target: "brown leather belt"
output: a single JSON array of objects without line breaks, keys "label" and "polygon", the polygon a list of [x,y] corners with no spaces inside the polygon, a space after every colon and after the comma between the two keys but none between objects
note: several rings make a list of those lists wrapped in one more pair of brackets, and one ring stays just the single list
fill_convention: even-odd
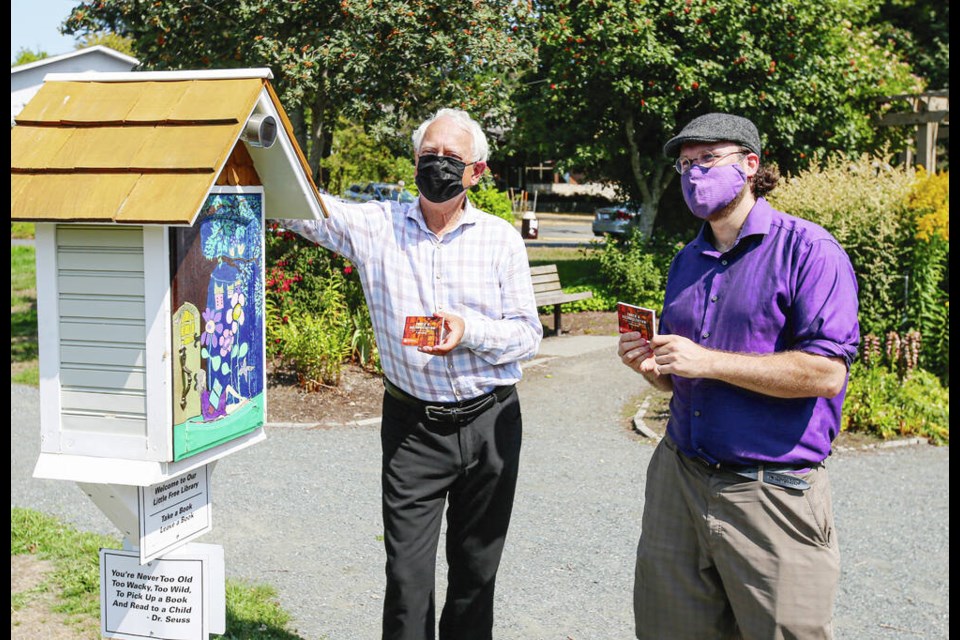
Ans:
[{"label": "brown leather belt", "polygon": [[515,390],[515,385],[497,386],[493,391],[473,399],[454,403],[433,403],[422,401],[402,390],[384,377],[383,379],[386,392],[392,397],[401,402],[422,412],[428,420],[445,423],[461,424],[470,421],[491,407],[497,402],[507,399]]}]

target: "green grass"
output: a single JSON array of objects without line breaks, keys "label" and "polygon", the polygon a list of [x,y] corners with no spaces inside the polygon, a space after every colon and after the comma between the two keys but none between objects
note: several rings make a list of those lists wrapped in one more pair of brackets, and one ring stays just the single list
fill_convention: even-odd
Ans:
[{"label": "green grass", "polygon": [[59,595],[53,610],[74,617],[99,616],[99,548],[104,547],[120,548],[121,544],[119,540],[110,537],[79,532],[49,516],[30,510],[11,507],[11,556],[29,554],[53,563],[54,569],[51,575],[37,587],[27,592],[11,594],[11,605],[13,609],[21,608],[40,593],[51,591]]},{"label": "green grass", "polygon": [[600,270],[599,259],[593,256],[593,250],[576,247],[527,247],[528,258],[531,266],[536,266],[548,264],[556,264],[559,277],[564,288],[581,285],[594,286],[599,285]]},{"label": "green grass", "polygon": [[[11,507],[11,555],[29,555],[52,562],[54,569],[41,584],[27,591],[11,594],[11,610],[22,609],[46,592],[56,595],[53,611],[67,615],[67,621],[80,625],[100,618],[99,552],[100,548],[121,548],[121,541],[114,537],[78,531],[52,517],[30,509]],[[226,633],[211,637],[227,640],[302,640],[301,636],[287,629],[291,619],[278,602],[273,587],[228,579],[225,586],[226,602]]]},{"label": "green grass", "polygon": [[35,227],[34,223],[16,222],[11,223],[11,238],[16,239],[31,239],[35,238]]},{"label": "green grass", "polygon": [[10,312],[11,332],[11,363],[18,365],[12,374],[13,382],[36,385],[38,381],[38,345],[37,332],[38,322],[36,298],[35,249],[31,246],[11,246],[11,308]]}]

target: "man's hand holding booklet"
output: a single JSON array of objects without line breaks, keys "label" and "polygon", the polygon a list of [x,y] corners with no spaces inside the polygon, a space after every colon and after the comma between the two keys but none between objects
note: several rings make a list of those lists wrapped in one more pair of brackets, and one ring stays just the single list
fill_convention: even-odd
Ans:
[{"label": "man's hand holding booklet", "polygon": [[423,316],[407,316],[405,322],[402,338],[402,344],[406,346],[435,346],[441,343],[443,338],[443,318],[439,317]]},{"label": "man's hand holding booklet", "polygon": [[656,334],[655,310],[650,309],[623,302],[617,302],[617,308],[619,327],[619,334],[635,331],[640,332],[643,337],[648,340],[652,339]]}]

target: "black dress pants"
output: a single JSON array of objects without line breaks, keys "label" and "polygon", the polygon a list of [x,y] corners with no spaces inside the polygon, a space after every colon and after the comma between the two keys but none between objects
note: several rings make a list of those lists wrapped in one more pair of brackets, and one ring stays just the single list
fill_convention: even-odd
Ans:
[{"label": "black dress pants", "polygon": [[517,479],[522,430],[520,403],[515,392],[465,424],[452,424],[429,421],[421,411],[385,394],[382,417],[382,500],[386,562],[386,587],[383,615],[383,640],[435,640],[435,579],[437,548],[445,503],[447,507],[446,557],[449,569],[447,593],[439,621],[440,640],[488,640],[492,637],[494,586],[511,515]]}]

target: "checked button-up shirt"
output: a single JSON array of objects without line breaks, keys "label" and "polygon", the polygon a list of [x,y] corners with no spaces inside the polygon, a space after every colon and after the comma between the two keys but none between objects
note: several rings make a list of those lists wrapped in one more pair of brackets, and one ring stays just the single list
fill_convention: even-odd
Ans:
[{"label": "checked button-up shirt", "polygon": [[[413,203],[384,202],[348,203],[322,195],[330,217],[319,221],[281,220],[282,226],[349,259],[359,272],[385,376],[409,394],[428,402],[460,402],[488,393],[496,386],[515,384],[522,378],[520,362],[537,354],[543,331],[537,311],[526,248],[520,234],[509,222],[475,208],[468,202],[456,227],[440,238],[428,229],[417,201]],[[465,333],[459,345],[446,356],[433,356],[401,343],[406,316],[431,316],[436,310],[453,313],[465,318]]]}]

